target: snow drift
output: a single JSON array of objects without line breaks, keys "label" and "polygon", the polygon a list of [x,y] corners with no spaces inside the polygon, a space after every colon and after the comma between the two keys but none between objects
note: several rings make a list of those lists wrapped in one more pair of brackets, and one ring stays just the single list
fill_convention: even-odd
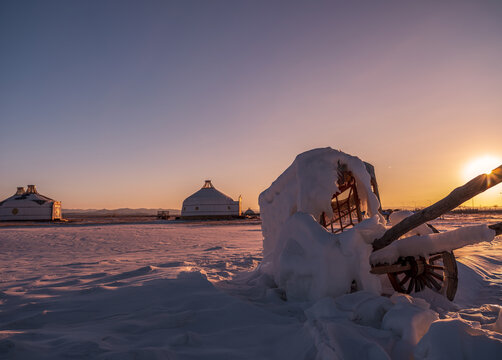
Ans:
[{"label": "snow drift", "polygon": [[[380,204],[372,189],[370,176],[363,161],[358,158],[330,148],[309,150],[297,156],[293,163],[259,197],[262,221],[264,258],[259,270],[272,277],[278,287],[285,291],[288,298],[299,300],[315,300],[327,296],[339,296],[355,290],[364,290],[380,294],[381,282],[379,276],[370,274],[370,264],[393,264],[399,257],[416,256],[427,256],[445,251],[449,251],[475,243],[494,240],[495,232],[484,225],[463,228],[440,234],[432,234],[432,230],[425,224],[420,225],[392,244],[372,254],[372,242],[386,233],[385,221],[378,211]],[[341,167],[352,173],[355,179],[362,210],[367,218],[350,230],[334,235],[317,222],[323,212],[330,217],[334,214],[331,204],[332,195],[339,191],[337,184]],[[401,210],[390,215],[390,224],[395,225],[413,213]]]},{"label": "snow drift", "polygon": [[350,292],[352,288],[363,289],[380,295],[381,289],[380,281],[377,276],[370,274],[370,265],[367,260],[372,250],[371,244],[376,234],[383,234],[384,228],[378,221],[377,217],[365,220],[360,225],[345,232],[341,235],[334,235],[320,226],[310,214],[298,212],[288,218],[279,235],[282,247],[276,252],[278,256],[275,268],[274,278],[278,286],[286,292],[288,299],[303,300],[314,300],[327,296],[336,297]]},{"label": "snow drift", "polygon": [[[380,204],[371,187],[371,179],[362,160],[358,158],[330,148],[322,148],[308,151],[297,156],[295,160],[269,188],[260,194],[259,200],[262,222],[264,257],[260,270],[272,276],[279,287],[286,290],[287,295],[297,299],[317,299],[323,296],[336,296],[349,292],[354,281],[358,289],[379,292],[378,277],[369,274],[369,264],[367,260],[371,251],[371,243],[376,236],[383,234],[384,228],[378,211]],[[368,217],[374,217],[354,229],[335,236],[324,229],[316,220],[324,212],[329,216],[333,215],[331,204],[332,195],[337,192],[338,167],[343,164],[354,176],[361,203],[361,209],[366,212]]]},{"label": "snow drift", "polygon": [[338,174],[337,170],[340,164],[346,165],[348,170],[351,171],[356,180],[358,193],[361,200],[362,211],[367,210],[369,216],[377,215],[380,203],[371,189],[370,177],[363,162],[358,158],[333,149],[328,147],[311,150],[298,155],[292,164],[273,182],[271,186],[260,194],[259,199],[260,210],[262,221],[262,229],[264,237],[264,253],[265,261],[279,245],[278,238],[280,230],[287,218],[297,212],[309,213],[317,219],[323,211],[328,215],[332,215],[331,198],[338,190],[337,184]]}]

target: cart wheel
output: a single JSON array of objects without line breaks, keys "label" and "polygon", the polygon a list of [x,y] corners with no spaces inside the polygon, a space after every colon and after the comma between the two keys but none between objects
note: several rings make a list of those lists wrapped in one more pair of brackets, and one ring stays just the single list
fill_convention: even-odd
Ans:
[{"label": "cart wheel", "polygon": [[456,261],[453,252],[441,252],[443,253],[431,255],[427,260],[420,256],[417,260],[413,257],[408,257],[404,260],[407,270],[403,271],[387,273],[389,279],[395,291],[408,294],[421,291],[426,287],[444,295],[452,302],[456,293],[458,281],[458,274]]}]

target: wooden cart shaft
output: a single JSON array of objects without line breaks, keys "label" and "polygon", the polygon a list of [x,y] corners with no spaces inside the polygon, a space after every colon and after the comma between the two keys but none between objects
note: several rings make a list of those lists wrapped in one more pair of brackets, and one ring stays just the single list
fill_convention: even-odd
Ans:
[{"label": "wooden cart shaft", "polygon": [[[386,231],[382,237],[373,241],[373,250],[375,251],[385,247],[403,235],[415,228],[429,221],[433,220],[447,212],[452,210],[477,195],[502,182],[502,164],[489,174],[481,174],[464,185],[453,190],[449,195],[432,205],[408,217]],[[496,231],[498,236],[501,232],[501,228],[500,224],[496,224],[492,229]]]}]

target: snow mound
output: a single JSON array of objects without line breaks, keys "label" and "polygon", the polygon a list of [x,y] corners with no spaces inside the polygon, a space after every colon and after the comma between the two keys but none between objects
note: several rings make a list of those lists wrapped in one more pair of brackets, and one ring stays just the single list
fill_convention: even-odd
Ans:
[{"label": "snow mound", "polygon": [[430,309],[425,301],[405,295],[397,295],[390,298],[382,297],[365,291],[361,291],[336,298],[322,298],[305,311],[307,317],[306,326],[312,336],[318,350],[317,359],[399,359],[410,358],[415,346],[426,333],[433,322],[438,319],[438,314]]},{"label": "snow mound", "polygon": [[[399,211],[392,212],[389,216],[389,225],[394,226],[409,216],[413,215],[413,212],[408,210],[403,210]],[[425,235],[433,233],[432,229],[425,224],[423,224],[408,232],[402,237],[408,237],[416,235],[420,236],[421,235]]]},{"label": "snow mound", "polygon": [[358,158],[333,149],[328,147],[315,149],[299,154],[290,166],[273,182],[271,186],[260,194],[259,201],[264,239],[264,252],[265,262],[278,246],[278,238],[281,227],[286,222],[287,218],[297,212],[302,212],[310,214],[317,220],[324,211],[330,217],[333,213],[331,206],[331,198],[338,190],[337,184],[339,164],[346,165],[347,169],[351,172],[356,180],[358,194],[361,200],[361,210],[366,211],[371,216],[378,214],[379,202],[371,187],[371,179],[366,169],[364,162]]},{"label": "snow mound", "polygon": [[382,329],[392,330],[400,339],[393,352],[406,353],[411,352],[412,350],[426,333],[433,322],[438,319],[438,314],[429,309],[429,305],[425,300],[416,298],[401,294],[394,294],[391,299],[395,304],[385,315],[382,321]]},{"label": "snow mound", "polygon": [[377,217],[365,220],[357,226],[339,235],[332,234],[319,225],[311,215],[302,212],[298,212],[289,217],[281,230],[279,237],[280,242],[283,247],[274,253],[275,275],[276,284],[286,292],[288,299],[299,300],[313,300],[328,296],[336,297],[348,293],[354,286],[360,290],[365,290],[379,294],[381,290],[381,285],[378,276],[370,274],[370,266],[368,259],[372,249],[371,243],[374,239],[376,234],[382,234],[385,229]]},{"label": "snow mound", "polygon": [[499,359],[502,352],[502,334],[480,329],[479,324],[460,319],[445,319],[434,322],[427,333],[420,341],[415,349],[414,354],[416,359],[426,359],[430,360],[441,359]]},{"label": "snow mound", "polygon": [[[378,212],[380,204],[371,187],[371,178],[363,161],[358,158],[330,148],[322,148],[308,151],[297,156],[295,160],[269,188],[261,193],[259,199],[262,223],[264,258],[259,270],[272,276],[279,287],[283,288],[289,297],[297,299],[316,299],[323,296],[336,296],[349,292],[354,281],[358,288],[373,291],[380,291],[377,278],[369,274],[369,264],[367,260],[371,251],[370,243],[379,235],[383,234],[384,226],[380,223],[382,218]],[[332,195],[337,192],[338,168],[342,165],[354,175],[361,204],[361,209],[374,218],[360,225],[355,229],[336,235],[329,233],[316,221],[324,211],[329,217],[333,215],[331,204]]]}]

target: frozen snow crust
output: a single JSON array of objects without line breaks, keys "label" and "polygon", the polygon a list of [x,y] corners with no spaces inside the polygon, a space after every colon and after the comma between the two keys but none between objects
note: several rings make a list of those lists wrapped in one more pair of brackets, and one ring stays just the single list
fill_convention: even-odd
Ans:
[{"label": "frozen snow crust", "polygon": [[[315,300],[284,300],[284,293],[276,287],[272,277],[259,271],[250,273],[262,259],[261,226],[242,223],[231,226],[208,222],[175,224],[161,221],[157,224],[28,227],[0,228],[0,359],[140,359],[244,359],[248,360],[263,359],[311,360],[316,359],[405,359],[499,359],[501,351],[502,306],[502,280],[501,275],[502,239],[498,238],[491,244],[482,243],[458,250],[456,254],[459,261],[459,290],[454,304],[431,291],[412,296],[397,295],[387,298],[367,290],[336,296],[325,296]],[[502,220],[474,217],[446,217],[433,223],[440,231]]]}]

